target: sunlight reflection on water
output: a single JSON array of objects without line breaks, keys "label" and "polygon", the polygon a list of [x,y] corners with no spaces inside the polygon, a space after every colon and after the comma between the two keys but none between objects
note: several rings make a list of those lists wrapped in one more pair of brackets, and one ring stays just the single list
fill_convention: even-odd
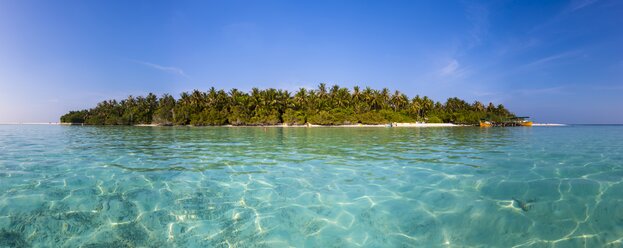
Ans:
[{"label": "sunlight reflection on water", "polygon": [[267,128],[104,127],[0,125],[0,247],[9,246],[131,247],[142,246],[226,247],[303,246],[323,247],[480,246],[528,247],[533,246],[621,246],[623,239],[623,212],[619,206],[623,188],[623,126],[589,126],[510,128]]}]

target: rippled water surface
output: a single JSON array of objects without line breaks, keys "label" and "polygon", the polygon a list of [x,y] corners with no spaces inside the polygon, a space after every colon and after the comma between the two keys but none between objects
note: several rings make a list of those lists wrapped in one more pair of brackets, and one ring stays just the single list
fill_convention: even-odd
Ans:
[{"label": "rippled water surface", "polygon": [[105,127],[0,125],[0,247],[79,247],[413,247],[489,247],[594,247],[603,246],[622,247],[623,237],[623,126],[588,126],[513,128],[263,128]]}]

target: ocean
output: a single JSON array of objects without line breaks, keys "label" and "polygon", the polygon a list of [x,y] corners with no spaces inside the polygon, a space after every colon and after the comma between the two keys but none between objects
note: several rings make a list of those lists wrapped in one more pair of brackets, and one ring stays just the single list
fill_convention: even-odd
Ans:
[{"label": "ocean", "polygon": [[329,127],[306,128],[218,127],[109,127],[42,125],[0,125],[0,247],[379,247],[622,247],[623,241],[623,126],[573,125],[558,127],[479,128],[475,127],[399,128],[351,128]]}]

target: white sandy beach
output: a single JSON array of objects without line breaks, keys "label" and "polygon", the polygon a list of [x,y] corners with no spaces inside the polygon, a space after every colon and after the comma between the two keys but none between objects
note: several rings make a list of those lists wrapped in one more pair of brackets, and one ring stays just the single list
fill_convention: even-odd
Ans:
[{"label": "white sandy beach", "polygon": [[[336,128],[345,127],[359,128],[364,127],[456,127],[467,126],[465,125],[460,125],[449,123],[395,123],[389,124],[358,124],[336,125],[318,125],[314,124],[298,125],[278,124],[280,125],[271,125],[257,126],[260,127],[338,127]],[[246,126],[240,126],[226,125],[229,127],[248,127]]]},{"label": "white sandy beach", "polygon": [[[233,125],[224,125],[221,127],[351,127],[355,128],[360,127],[468,127],[472,125],[464,125],[449,123],[421,123],[403,123],[381,124],[359,124],[337,125],[317,125],[315,124],[297,125],[280,124],[276,125],[260,125],[256,126],[248,125],[237,126]],[[566,124],[554,123],[535,123],[531,126],[548,127],[556,127],[567,126]],[[34,124],[63,125],[73,125],[70,123],[19,123],[22,124]],[[153,124],[137,124],[133,126],[142,127],[154,127],[163,126],[165,125]],[[192,127],[194,125],[187,125]]]},{"label": "white sandy beach", "polygon": [[[233,125],[224,125],[221,127],[303,127],[301,128],[308,127],[351,127],[355,128],[366,127],[454,127],[469,126],[467,125],[460,125],[449,123],[393,123],[391,124],[359,124],[337,125],[318,125],[314,124],[294,125],[283,124],[273,125],[259,125],[255,126],[251,125],[243,125],[239,126]],[[133,126],[142,127],[149,127],[164,126],[157,124],[138,124]],[[192,127],[194,125],[187,125]]]},{"label": "white sandy beach", "polygon": [[554,127],[559,126],[567,126],[566,124],[550,123],[533,123],[532,127],[533,126],[550,126]]}]

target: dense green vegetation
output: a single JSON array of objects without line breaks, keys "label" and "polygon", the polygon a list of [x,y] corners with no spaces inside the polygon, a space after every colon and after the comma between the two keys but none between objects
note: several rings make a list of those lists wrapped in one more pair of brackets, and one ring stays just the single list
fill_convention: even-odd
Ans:
[{"label": "dense green vegetation", "polygon": [[394,122],[413,122],[420,121],[432,123],[447,122],[462,124],[477,124],[481,118],[498,121],[514,116],[501,104],[496,106],[491,103],[485,105],[477,101],[471,104],[456,97],[447,99],[446,103],[436,102],[426,97],[416,96],[410,100],[406,95],[396,91],[392,94],[388,89],[376,90],[369,88],[362,89],[356,86],[351,90],[334,85],[329,90],[325,84],[320,84],[316,90],[307,90],[303,88],[293,94],[284,90],[270,89],[262,90],[254,88],[248,93],[233,89],[228,92],[212,88],[206,92],[195,90],[190,93],[183,92],[178,100],[167,93],[159,98],[153,94],[136,97],[130,96],[122,101],[110,100],[101,102],[94,108],[88,110],[72,111],[61,117],[61,122],[70,123],[82,123],[96,125],[123,125],[146,124],[179,125],[270,125],[282,123],[293,124],[306,124],[333,125],[361,123],[366,124],[380,124]]}]

